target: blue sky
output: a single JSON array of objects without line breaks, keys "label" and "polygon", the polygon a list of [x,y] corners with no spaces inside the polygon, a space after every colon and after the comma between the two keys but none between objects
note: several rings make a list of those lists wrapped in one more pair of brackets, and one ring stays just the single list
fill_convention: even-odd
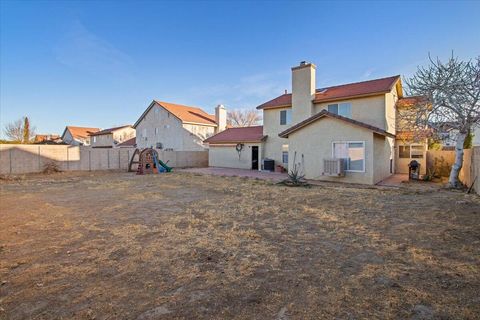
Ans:
[{"label": "blue sky", "polygon": [[104,128],[122,124],[134,123],[152,99],[199,106],[211,113],[218,102],[230,108],[252,108],[291,89],[290,68],[304,59],[317,64],[317,87],[365,80],[398,74],[409,77],[418,65],[426,63],[428,53],[443,58],[448,57],[453,49],[460,58],[474,58],[480,54],[480,2],[219,2],[93,1],[0,1],[0,126],[28,114],[39,133],[61,133],[66,124]]}]

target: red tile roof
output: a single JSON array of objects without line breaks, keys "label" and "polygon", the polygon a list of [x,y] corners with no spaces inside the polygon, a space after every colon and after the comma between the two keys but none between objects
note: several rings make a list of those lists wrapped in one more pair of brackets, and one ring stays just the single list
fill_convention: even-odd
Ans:
[{"label": "red tile roof", "polygon": [[204,140],[205,143],[214,144],[230,143],[261,142],[267,137],[263,135],[263,126],[252,126],[250,127],[235,127],[227,129],[219,133]]},{"label": "red tile roof", "polygon": [[212,125],[216,125],[215,115],[211,115],[207,113],[198,107],[194,107],[164,102],[155,100],[156,103],[163,107],[183,122],[189,122],[203,124]]},{"label": "red tile roof", "polygon": [[105,129],[89,134],[90,136],[94,136],[106,134],[110,134],[117,130],[129,127],[133,127],[130,125],[126,125],[122,126]]},{"label": "red tile roof", "polygon": [[422,103],[427,103],[429,99],[423,96],[410,96],[412,97],[407,97],[399,99],[396,104],[396,106],[402,108],[409,107]]},{"label": "red tile roof", "polygon": [[79,127],[70,126],[67,126],[65,130],[68,130],[74,138],[80,139],[84,139],[88,137],[91,133],[94,133],[100,131],[100,128]]},{"label": "red tile roof", "polygon": [[[398,75],[390,77],[354,83],[345,84],[318,89],[316,91],[314,103],[319,103],[357,97],[372,95],[385,93],[390,91],[400,78]],[[292,102],[292,94],[284,94],[257,107],[257,109],[261,109],[276,108],[284,106],[291,106]]]},{"label": "red tile roof", "polygon": [[314,122],[323,118],[328,117],[340,120],[345,122],[351,124],[370,130],[378,134],[394,138],[395,135],[377,127],[372,126],[368,124],[355,120],[335,114],[331,113],[326,110],[322,110],[322,111],[307,119],[301,122],[300,122],[284,131],[278,134],[283,138],[287,138],[292,133],[299,130],[308,125]]}]

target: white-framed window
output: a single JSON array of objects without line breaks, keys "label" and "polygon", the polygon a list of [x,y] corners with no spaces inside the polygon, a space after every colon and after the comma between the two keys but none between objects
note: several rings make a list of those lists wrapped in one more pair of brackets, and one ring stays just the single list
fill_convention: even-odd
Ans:
[{"label": "white-framed window", "polygon": [[339,103],[335,104],[329,104],[327,107],[329,112],[342,116],[349,118],[351,118],[351,103]]},{"label": "white-framed window", "polygon": [[288,164],[288,151],[282,151],[282,163],[284,164]]},{"label": "white-framed window", "polygon": [[344,164],[345,165],[344,170],[352,172],[365,172],[365,141],[336,141],[332,143],[332,157],[337,158],[345,159]]},{"label": "white-framed window", "polygon": [[400,145],[399,148],[399,158],[410,159],[408,158],[421,159],[423,158],[424,150],[424,146],[420,144],[415,144],[411,145]]},{"label": "white-framed window", "polygon": [[287,144],[283,144],[282,147],[282,163],[286,165],[288,164],[288,157],[289,145]]},{"label": "white-framed window", "polygon": [[159,133],[159,128],[155,128],[155,135],[158,135]]},{"label": "white-framed window", "polygon": [[291,124],[292,109],[288,109],[286,110],[281,110],[280,113],[280,125],[287,125]]},{"label": "white-framed window", "polygon": [[93,142],[96,143],[96,136],[93,137]]}]

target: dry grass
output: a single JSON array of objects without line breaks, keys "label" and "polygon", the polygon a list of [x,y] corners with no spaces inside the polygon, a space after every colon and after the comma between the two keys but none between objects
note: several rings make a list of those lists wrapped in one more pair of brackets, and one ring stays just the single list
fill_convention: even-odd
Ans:
[{"label": "dry grass", "polygon": [[0,319],[119,319],[203,318],[276,319],[410,319],[444,318],[477,319],[480,312],[480,201],[477,196],[436,189],[366,189],[328,185],[309,188],[291,188],[262,181],[234,177],[228,178],[182,173],[144,176],[122,173],[77,174],[64,173],[47,177],[39,175],[21,180],[1,183],[0,222]]}]

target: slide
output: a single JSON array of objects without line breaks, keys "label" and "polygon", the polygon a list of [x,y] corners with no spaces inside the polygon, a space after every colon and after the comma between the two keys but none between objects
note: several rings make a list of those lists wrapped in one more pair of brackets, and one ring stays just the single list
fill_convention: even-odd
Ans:
[{"label": "slide", "polygon": [[157,172],[157,173],[161,173],[166,171],[166,169],[162,166],[159,164],[159,161],[156,155],[154,153],[153,157],[155,165]]},{"label": "slide", "polygon": [[167,167],[167,163],[166,165],[162,160],[158,159],[158,160],[160,164],[166,171],[167,172],[171,172],[172,170],[172,168],[168,166]]}]

